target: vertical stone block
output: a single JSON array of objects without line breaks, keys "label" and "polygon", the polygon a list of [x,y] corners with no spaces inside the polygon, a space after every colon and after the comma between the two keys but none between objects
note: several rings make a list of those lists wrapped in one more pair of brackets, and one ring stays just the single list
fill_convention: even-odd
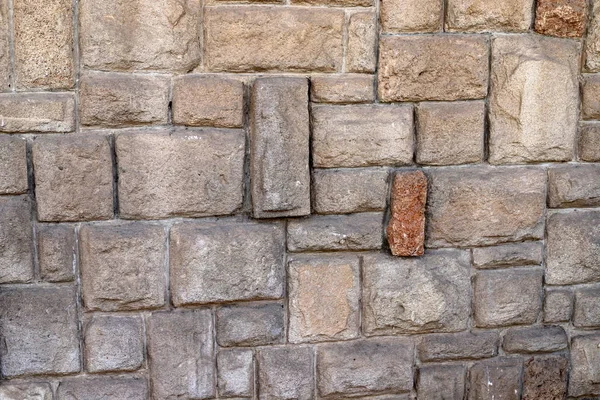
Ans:
[{"label": "vertical stone block", "polygon": [[260,349],[257,354],[258,368],[258,397],[261,400],[274,399],[285,399],[310,400],[314,398],[313,355],[312,349],[307,347],[275,347]]},{"label": "vertical stone block", "polygon": [[596,328],[600,327],[600,287],[592,287],[590,288],[583,288],[575,290],[575,303],[573,321],[573,326],[584,328]]},{"label": "vertical stone block", "polygon": [[217,355],[217,375],[219,392],[219,396],[226,397],[252,397],[254,386],[254,358],[252,350],[240,349],[231,349],[227,350],[221,350]]},{"label": "vertical stone block", "polygon": [[433,32],[440,31],[442,27],[443,5],[443,0],[382,0],[380,7],[382,32],[387,33],[401,33],[408,32],[412,33],[425,32]]},{"label": "vertical stone block", "polygon": [[569,379],[568,395],[574,397],[586,395],[600,395],[600,334],[595,333],[581,336],[577,336],[572,339],[571,348],[571,369]]},{"label": "vertical stone block", "polygon": [[10,56],[10,43],[9,39],[10,37],[9,26],[8,1],[2,1],[0,4],[0,92],[9,89],[11,84],[10,79],[10,67],[11,63]]},{"label": "vertical stone block", "polygon": [[33,266],[33,232],[31,222],[31,206],[28,196],[0,196],[0,237],[2,244],[0,247],[0,283],[22,283],[31,281],[34,275]]},{"label": "vertical stone block", "polygon": [[523,393],[522,400],[537,400],[541,399],[556,400],[564,399],[567,393],[568,359],[562,356],[549,356],[545,357],[537,357],[531,358],[525,362],[523,381]]},{"label": "vertical stone block", "polygon": [[492,360],[478,363],[470,368],[470,381],[469,400],[494,400],[498,399],[509,400],[519,400],[521,392],[522,361],[520,359],[502,358]]},{"label": "vertical stone block", "polygon": [[375,71],[376,63],[377,23],[375,12],[358,12],[350,15],[348,25],[348,38],[346,54],[346,72],[366,73]]},{"label": "vertical stone block", "polygon": [[310,215],[309,130],[308,97],[308,81],[304,78],[258,78],[252,87],[250,119],[251,129],[251,148],[250,153],[251,187],[254,218],[268,218]]},{"label": "vertical stone block", "polygon": [[573,293],[567,289],[559,289],[547,288],[545,292],[544,305],[544,322],[565,322],[570,320],[573,312]]},{"label": "vertical stone block", "polygon": [[582,97],[581,112],[583,119],[597,120],[600,119],[600,74],[586,74],[582,76],[583,80],[581,84],[581,93]]},{"label": "vertical stone block", "polygon": [[449,31],[463,31],[476,32],[489,31],[522,32],[527,31],[530,27],[533,14],[533,0],[508,0],[496,1],[474,0],[449,0],[447,7],[446,28]]},{"label": "vertical stone block", "polygon": [[49,282],[59,282],[70,281],[74,280],[75,268],[74,268],[76,248],[74,227],[70,225],[41,224],[37,226],[37,243],[38,259],[40,270],[40,274],[42,279]]},{"label": "vertical stone block", "polygon": [[0,136],[0,194],[19,194],[27,192],[28,188],[27,166],[26,145],[26,141],[20,137],[12,136]]},{"label": "vertical stone block", "polygon": [[578,153],[581,160],[592,162],[596,162],[600,161],[600,123],[586,123],[581,125],[578,144]]},{"label": "vertical stone block", "polygon": [[283,343],[285,334],[285,312],[283,304],[277,303],[264,303],[253,305],[236,305],[224,306],[217,309],[216,316],[216,339],[220,346],[226,347],[231,346],[257,346]]},{"label": "vertical stone block", "polygon": [[72,132],[75,128],[75,102],[72,93],[39,93],[10,93],[0,94],[0,132],[13,133],[28,133],[37,132],[41,133],[52,132]]},{"label": "vertical stone block", "polygon": [[585,70],[592,72],[600,72],[600,3],[595,1],[591,3],[592,8],[587,30],[587,37],[585,43]]}]

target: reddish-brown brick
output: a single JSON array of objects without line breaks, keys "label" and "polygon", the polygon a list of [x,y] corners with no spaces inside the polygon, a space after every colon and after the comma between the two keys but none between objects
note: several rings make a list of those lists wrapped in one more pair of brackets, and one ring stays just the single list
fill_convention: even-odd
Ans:
[{"label": "reddish-brown brick", "polygon": [[587,0],[537,0],[537,6],[535,24],[535,31],[542,34],[561,37],[581,37],[585,30],[587,4]]}]

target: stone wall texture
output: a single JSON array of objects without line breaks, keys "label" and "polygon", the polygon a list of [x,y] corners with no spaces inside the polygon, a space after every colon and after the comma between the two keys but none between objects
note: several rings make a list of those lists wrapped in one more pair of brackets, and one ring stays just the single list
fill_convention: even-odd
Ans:
[{"label": "stone wall texture", "polygon": [[600,0],[0,0],[0,400],[600,400]]}]

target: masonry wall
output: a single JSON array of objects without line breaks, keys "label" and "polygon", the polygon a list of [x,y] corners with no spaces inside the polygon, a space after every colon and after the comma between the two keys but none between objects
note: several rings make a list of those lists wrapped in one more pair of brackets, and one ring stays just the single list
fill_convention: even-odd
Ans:
[{"label": "masonry wall", "polygon": [[376,0],[0,0],[0,400],[250,399],[279,400],[338,399],[405,400],[412,399],[600,399],[600,121],[600,1],[593,0]]}]

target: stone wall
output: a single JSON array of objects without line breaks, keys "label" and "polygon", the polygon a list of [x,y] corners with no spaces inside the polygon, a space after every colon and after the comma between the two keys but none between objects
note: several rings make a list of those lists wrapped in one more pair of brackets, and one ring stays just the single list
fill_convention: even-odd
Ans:
[{"label": "stone wall", "polygon": [[0,0],[0,400],[318,399],[425,400],[599,399],[600,387],[600,0],[460,0]]}]

